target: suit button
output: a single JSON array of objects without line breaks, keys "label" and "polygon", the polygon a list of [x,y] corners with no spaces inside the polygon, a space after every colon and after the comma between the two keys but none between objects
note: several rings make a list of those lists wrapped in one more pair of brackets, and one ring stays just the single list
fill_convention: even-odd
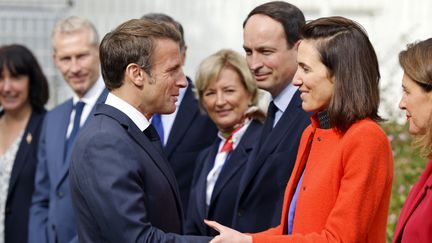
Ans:
[{"label": "suit button", "polygon": [[56,228],[54,224],[52,224],[51,227],[53,231],[55,231],[55,227]]},{"label": "suit button", "polygon": [[10,207],[6,207],[5,210],[5,214],[10,214],[11,212],[11,211]]},{"label": "suit button", "polygon": [[237,214],[239,217],[242,217],[244,213],[244,211],[243,210],[239,210]]},{"label": "suit button", "polygon": [[64,195],[64,193],[60,191],[58,193],[57,191],[57,196],[58,198],[62,198]]}]

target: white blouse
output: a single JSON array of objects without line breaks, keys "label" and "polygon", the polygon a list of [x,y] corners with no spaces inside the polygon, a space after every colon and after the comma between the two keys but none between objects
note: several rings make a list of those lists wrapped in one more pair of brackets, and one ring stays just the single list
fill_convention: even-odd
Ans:
[{"label": "white blouse", "polygon": [[10,179],[13,166],[22,138],[24,131],[22,131],[17,138],[13,143],[6,151],[3,155],[0,155],[0,243],[4,243],[5,239],[4,237],[5,213],[6,204]]}]

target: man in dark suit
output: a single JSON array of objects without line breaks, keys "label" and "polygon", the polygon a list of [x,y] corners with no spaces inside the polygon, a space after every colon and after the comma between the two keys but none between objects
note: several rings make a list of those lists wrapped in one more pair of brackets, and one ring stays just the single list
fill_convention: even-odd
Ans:
[{"label": "man in dark suit", "polygon": [[29,230],[29,243],[58,243],[77,242],[75,223],[70,194],[68,175],[70,162],[70,156],[78,131],[91,119],[95,104],[103,102],[107,94],[100,72],[100,66],[98,50],[99,42],[96,30],[88,20],[78,17],[70,17],[60,21],[55,25],[52,37],[54,55],[53,53],[54,62],[73,92],[73,98],[69,99],[46,114],[41,133],[38,151],[38,163],[35,178],[35,189],[32,199],[32,205],[30,209]]},{"label": "man in dark suit", "polygon": [[[211,145],[216,138],[217,128],[207,115],[200,111],[197,100],[195,99],[193,91],[193,84],[190,78],[186,76],[187,80],[187,87],[180,88],[180,94],[178,98],[177,107],[176,111],[171,114],[160,114],[161,128],[158,132],[159,134],[163,133],[163,143],[164,151],[173,170],[178,183],[183,207],[185,211],[185,215],[187,218],[187,208],[193,174],[199,152]],[[182,25],[177,21],[165,14],[159,13],[150,13],[143,16],[142,19],[161,21],[172,25],[180,32],[181,36],[180,45],[181,59],[183,66],[185,63],[187,48],[184,38],[184,33]],[[152,123],[155,123],[156,119],[152,119]]]},{"label": "man in dark suit", "polygon": [[73,205],[76,216],[80,242],[209,242],[209,237],[181,236],[183,229],[182,207],[175,177],[163,153],[159,137],[149,120],[154,113],[166,114],[174,112],[180,87],[186,87],[186,80],[183,73],[179,47],[180,35],[173,27],[164,23],[136,19],[125,22],[104,37],[101,44],[100,53],[104,81],[110,92],[105,103],[98,106],[94,117],[80,135],[73,153],[70,174],[70,181]]},{"label": "man in dark suit", "polygon": [[291,83],[297,68],[297,49],[299,41],[299,30],[305,22],[303,14],[297,7],[285,2],[276,1],[260,5],[251,11],[244,22],[244,48],[248,64],[255,76],[258,87],[269,91],[273,99],[269,107],[268,117],[265,122],[260,140],[248,162],[240,184],[232,227],[242,232],[256,232],[264,230],[279,224],[283,201],[284,191],[294,165],[301,135],[304,129],[310,122],[308,114],[302,110],[301,105],[300,93]]}]

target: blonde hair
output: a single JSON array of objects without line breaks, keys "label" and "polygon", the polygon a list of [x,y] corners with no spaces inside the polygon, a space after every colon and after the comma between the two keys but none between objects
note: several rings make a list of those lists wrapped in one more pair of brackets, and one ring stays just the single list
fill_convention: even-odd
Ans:
[{"label": "blonde hair", "polygon": [[54,45],[55,41],[54,43],[55,38],[59,35],[70,35],[78,33],[84,31],[89,31],[90,37],[90,43],[96,46],[100,45],[99,44],[99,36],[95,27],[88,19],[76,16],[71,16],[57,22],[54,27],[52,33],[52,42]]},{"label": "blonde hair", "polygon": [[199,102],[200,107],[205,111],[202,101],[204,91],[207,89],[211,82],[215,81],[219,76],[221,71],[225,68],[231,68],[239,74],[242,83],[246,89],[248,93],[252,95],[252,105],[257,105],[258,101],[258,89],[254,78],[248,66],[244,57],[240,54],[232,50],[228,49],[222,49],[203,60],[198,69],[195,80],[195,93]]}]

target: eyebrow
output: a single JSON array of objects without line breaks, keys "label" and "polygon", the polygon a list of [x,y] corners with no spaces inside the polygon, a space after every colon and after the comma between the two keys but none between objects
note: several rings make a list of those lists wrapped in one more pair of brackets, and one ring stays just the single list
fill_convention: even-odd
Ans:
[{"label": "eyebrow", "polygon": [[302,62],[297,62],[299,63],[297,64],[303,68],[305,67],[309,68],[311,67],[306,64]]}]

